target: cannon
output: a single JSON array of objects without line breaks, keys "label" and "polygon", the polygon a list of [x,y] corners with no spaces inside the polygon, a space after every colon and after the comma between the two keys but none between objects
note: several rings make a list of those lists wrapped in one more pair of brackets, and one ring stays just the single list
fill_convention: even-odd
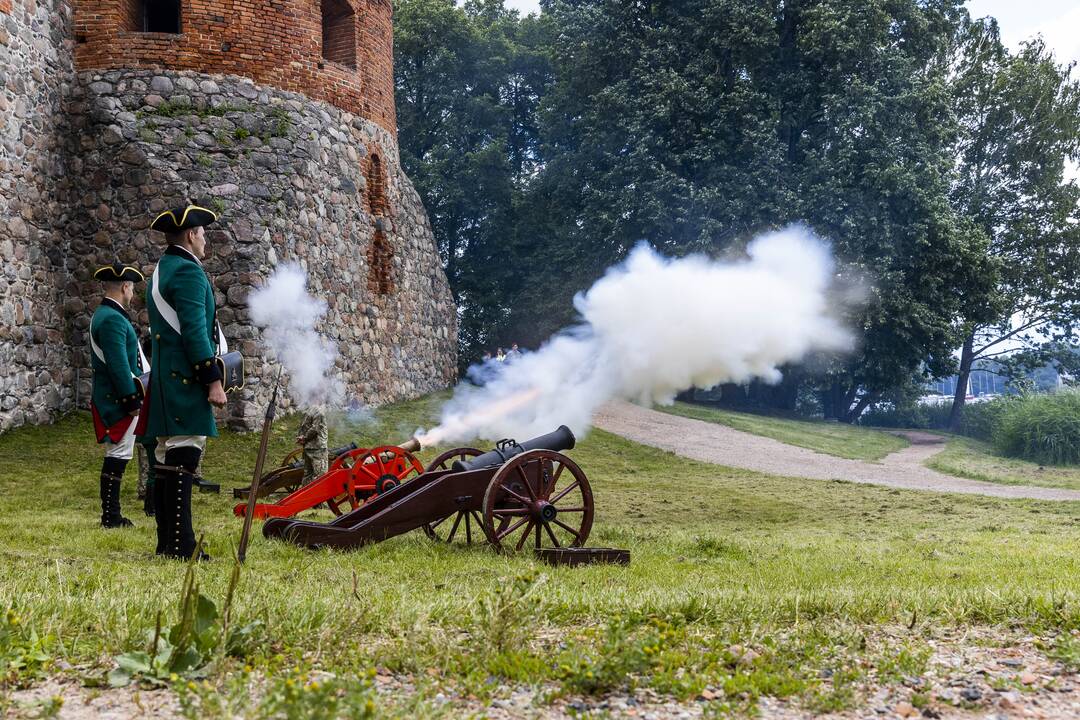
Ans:
[{"label": "cannon", "polygon": [[[355,510],[368,500],[395,487],[406,480],[423,472],[423,467],[409,448],[419,449],[419,443],[414,439],[402,445],[346,449],[336,457],[324,474],[273,503],[256,503],[252,515],[257,518],[287,518],[324,504],[337,516],[341,516],[346,509]],[[247,513],[247,502],[234,506],[234,515],[243,518]]]},{"label": "cannon", "polygon": [[434,459],[419,476],[377,495],[358,508],[327,523],[271,518],[263,525],[263,535],[310,548],[330,547],[346,549],[356,548],[421,528],[432,539],[447,542],[485,542],[499,549],[518,551],[526,547],[547,548],[583,547],[593,523],[594,507],[592,489],[582,469],[562,452],[575,446],[574,434],[564,425],[555,431],[519,444],[511,440],[501,441],[494,450],[484,453],[474,448],[455,448]]},{"label": "cannon", "polygon": [[[297,447],[285,456],[279,466],[262,475],[259,482],[258,497],[262,498],[273,494],[289,494],[299,489],[303,483],[304,471],[303,461],[298,459],[303,451],[303,447]],[[358,445],[354,442],[341,447],[330,449],[327,454],[331,462],[347,452],[359,449]],[[246,500],[250,491],[250,486],[233,489],[234,499]]]}]

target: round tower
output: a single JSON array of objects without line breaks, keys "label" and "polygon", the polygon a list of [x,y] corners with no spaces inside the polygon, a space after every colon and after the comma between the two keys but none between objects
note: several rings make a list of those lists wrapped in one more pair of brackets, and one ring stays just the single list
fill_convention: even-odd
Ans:
[{"label": "round tower", "polygon": [[248,357],[249,387],[229,404],[230,421],[251,427],[268,397],[266,352],[247,315],[246,296],[279,262],[297,262],[308,272],[310,292],[326,300],[330,309],[321,331],[339,345],[338,367],[351,396],[373,404],[415,396],[452,383],[456,366],[456,312],[426,214],[398,159],[393,91],[392,12],[390,0],[74,0],[73,42],[76,82],[65,106],[71,131],[66,140],[71,186],[63,226],[68,296],[83,298],[85,306],[68,314],[71,343],[81,361],[81,391],[89,387],[84,336],[98,289],[89,277],[93,266],[117,258],[151,271],[165,240],[147,228],[152,217],[163,209],[192,199],[216,211],[222,220],[211,228],[206,266],[216,288],[220,320],[230,344]]}]

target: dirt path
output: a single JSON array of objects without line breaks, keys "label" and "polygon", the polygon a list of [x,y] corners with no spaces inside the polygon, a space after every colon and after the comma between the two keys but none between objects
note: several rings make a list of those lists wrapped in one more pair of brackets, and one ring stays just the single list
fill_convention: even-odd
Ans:
[{"label": "dirt path", "polygon": [[903,433],[913,444],[875,463],[840,458],[785,444],[772,439],[739,431],[723,425],[672,415],[620,401],[613,401],[601,407],[593,419],[596,427],[639,443],[670,451],[684,457],[711,463],[777,475],[826,480],[840,480],[908,489],[982,495],[998,497],[1080,501],[1080,491],[1029,486],[1003,485],[955,477],[938,472],[924,466],[924,461],[944,448],[945,439],[929,433],[909,432]]}]

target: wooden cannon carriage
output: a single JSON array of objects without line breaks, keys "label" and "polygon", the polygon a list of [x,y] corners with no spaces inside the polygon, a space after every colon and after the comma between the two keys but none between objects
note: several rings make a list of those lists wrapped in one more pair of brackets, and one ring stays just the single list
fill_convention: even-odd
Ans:
[{"label": "wooden cannon carriage", "polygon": [[[301,445],[288,453],[277,467],[263,474],[258,482],[258,497],[262,498],[271,495],[291,494],[303,486],[304,470],[304,464],[300,458],[304,449]],[[347,452],[360,449],[354,441],[348,445],[328,450],[328,458],[332,462]],[[250,490],[250,486],[233,489],[234,499],[247,500]]]},{"label": "wooden cannon carriage", "polygon": [[458,448],[442,454],[431,463],[422,474],[372,498],[362,506],[327,523],[271,518],[263,525],[263,535],[307,547],[355,548],[421,528],[432,538],[448,542],[485,542],[502,549],[582,547],[589,537],[595,509],[590,484],[580,467],[560,451],[572,449],[576,440],[568,427],[562,426],[555,431],[520,444],[503,440],[496,449],[486,454],[472,448]]}]

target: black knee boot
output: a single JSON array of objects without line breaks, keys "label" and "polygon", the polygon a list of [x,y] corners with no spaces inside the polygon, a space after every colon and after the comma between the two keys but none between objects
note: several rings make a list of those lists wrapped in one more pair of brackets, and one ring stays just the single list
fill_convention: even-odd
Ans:
[{"label": "black knee boot", "polygon": [[173,514],[169,509],[166,497],[166,489],[170,475],[154,458],[151,470],[154,480],[153,486],[148,487],[148,493],[152,498],[152,508],[156,526],[156,554],[160,555],[164,554],[167,546],[167,538],[172,531],[171,522]]},{"label": "black knee boot", "polygon": [[155,468],[156,460],[153,459],[151,454],[151,458],[148,462],[147,477],[145,492],[143,500],[143,509],[145,514],[149,517],[154,517],[157,504],[155,492],[156,477]]},{"label": "black knee boot", "polygon": [[134,523],[121,515],[120,498],[120,490],[121,480],[128,461],[124,459],[106,457],[103,461],[100,479],[100,496],[102,508],[102,516],[101,523],[104,528],[131,527]]},{"label": "black knee boot", "polygon": [[[164,466],[155,467],[157,476],[155,486],[162,485],[163,513],[168,515],[168,528],[164,536],[165,546],[163,554],[169,557],[186,560],[190,558],[196,549],[196,544],[191,511],[191,498],[194,479],[194,471],[198,464],[201,451],[196,448],[185,447],[167,450]],[[199,559],[209,560],[209,556],[201,552]],[[163,518],[159,515],[159,523]]]}]

